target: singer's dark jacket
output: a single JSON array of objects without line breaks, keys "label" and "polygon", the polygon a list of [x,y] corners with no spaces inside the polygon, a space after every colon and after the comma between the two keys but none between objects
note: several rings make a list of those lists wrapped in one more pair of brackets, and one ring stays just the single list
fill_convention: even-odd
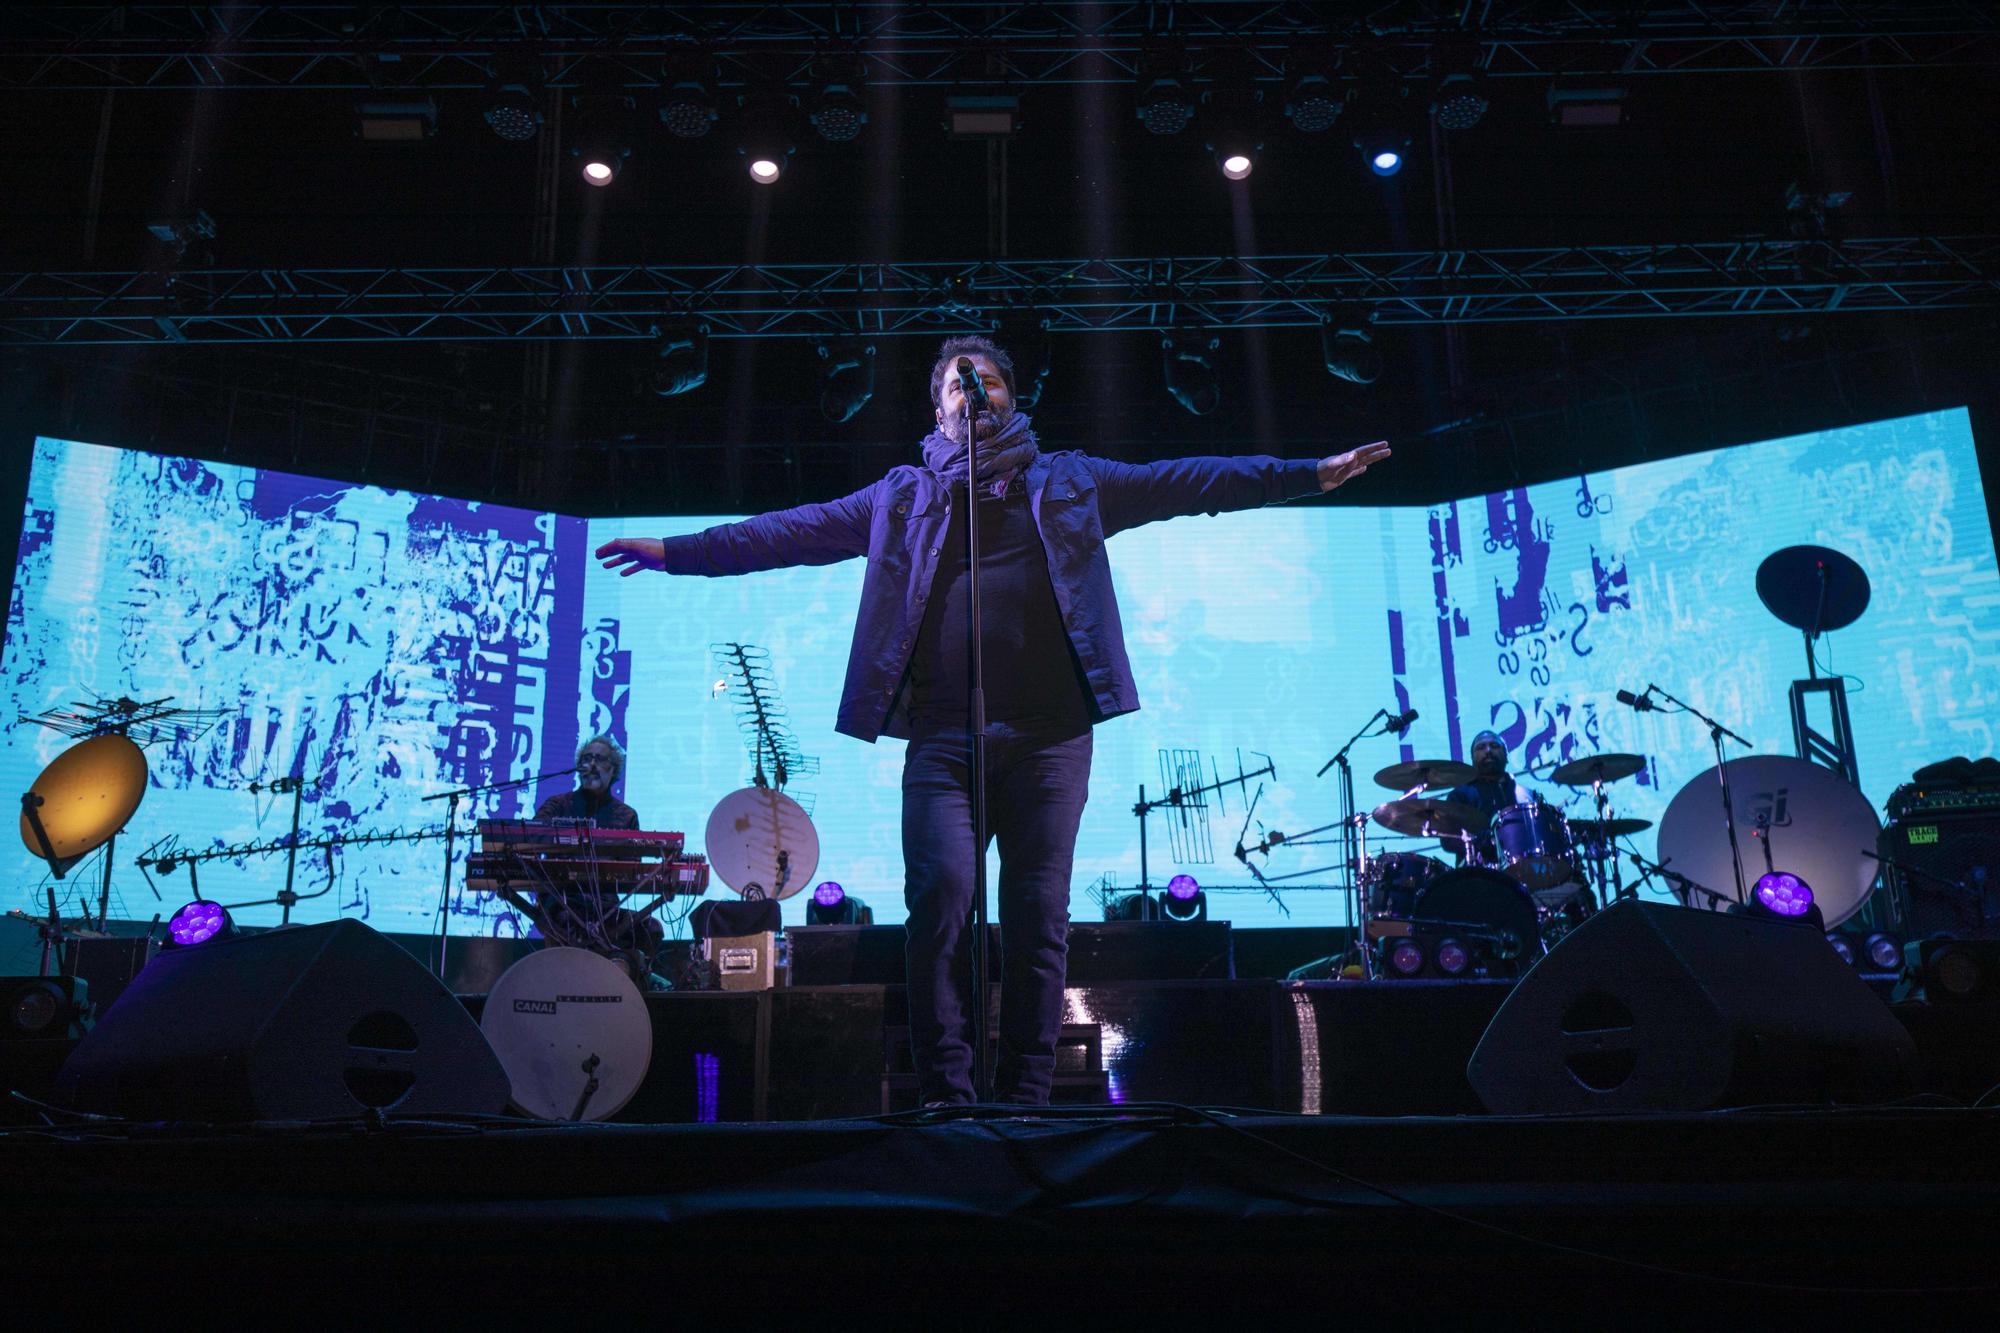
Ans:
[{"label": "singer's dark jacket", "polygon": [[[837,721],[838,731],[871,742],[881,735],[909,736],[905,677],[933,583],[951,503],[962,502],[927,468],[900,465],[879,481],[841,499],[768,513],[665,541],[665,570],[673,574],[732,575],[797,565],[821,565],[866,555],[868,563]],[[1027,488],[1057,602],[1097,721],[1139,708],[1104,545],[1117,532],[1170,517],[1247,509],[1318,492],[1317,460],[1195,457],[1134,466],[1069,451],[1038,454],[1026,472]]]}]

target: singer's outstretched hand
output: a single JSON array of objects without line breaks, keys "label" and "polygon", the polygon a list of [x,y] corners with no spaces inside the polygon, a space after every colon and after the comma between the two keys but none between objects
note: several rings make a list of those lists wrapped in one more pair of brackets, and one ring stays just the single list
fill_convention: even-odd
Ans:
[{"label": "singer's outstretched hand", "polygon": [[659,571],[664,569],[665,559],[664,543],[661,539],[621,538],[608,541],[596,549],[595,554],[607,570],[618,570],[622,576],[629,576],[643,570]]},{"label": "singer's outstretched hand", "polygon": [[1387,459],[1391,451],[1386,441],[1377,441],[1339,455],[1331,456],[1321,460],[1318,465],[1318,478],[1322,492],[1329,492],[1366,471],[1371,464]]}]

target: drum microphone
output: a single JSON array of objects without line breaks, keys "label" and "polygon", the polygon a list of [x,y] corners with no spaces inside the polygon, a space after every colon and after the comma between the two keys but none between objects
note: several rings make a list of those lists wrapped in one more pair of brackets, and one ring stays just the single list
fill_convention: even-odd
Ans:
[{"label": "drum microphone", "polygon": [[1419,717],[1418,710],[1412,708],[1400,714],[1388,717],[1384,724],[1384,732],[1395,732],[1399,737],[1404,735],[1408,729]]},{"label": "drum microphone", "polygon": [[968,358],[960,357],[957,362],[956,371],[963,396],[968,407],[974,414],[991,411],[991,405],[982,381]]},{"label": "drum microphone", "polygon": [[1639,711],[1653,711],[1658,707],[1651,699],[1642,695],[1636,695],[1627,690],[1621,689],[1616,691],[1616,697],[1619,702]]}]

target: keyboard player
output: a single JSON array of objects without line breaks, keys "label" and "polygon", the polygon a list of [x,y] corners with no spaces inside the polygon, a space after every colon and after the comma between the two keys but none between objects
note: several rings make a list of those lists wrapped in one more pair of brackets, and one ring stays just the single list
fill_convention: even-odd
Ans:
[{"label": "keyboard player", "polygon": [[[538,900],[556,931],[579,945],[639,950],[649,957],[660,946],[664,932],[658,921],[621,908],[616,894],[594,893],[579,884],[562,891],[541,893]],[[539,804],[534,815],[536,822],[590,819],[598,829],[639,830],[640,820],[634,808],[614,798],[610,788],[623,777],[626,759],[624,750],[607,734],[586,739],[577,752],[577,788],[551,797]]]},{"label": "keyboard player", "polygon": [[641,826],[634,808],[614,798],[610,788],[622,778],[625,765],[625,752],[610,736],[598,735],[587,740],[580,746],[576,757],[578,785],[575,790],[550,797],[539,805],[534,816],[537,822],[559,819],[591,819],[598,828],[637,829]]}]

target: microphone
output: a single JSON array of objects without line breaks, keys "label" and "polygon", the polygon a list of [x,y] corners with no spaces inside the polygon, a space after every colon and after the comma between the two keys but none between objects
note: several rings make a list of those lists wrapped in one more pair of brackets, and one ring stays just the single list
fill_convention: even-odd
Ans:
[{"label": "microphone", "polygon": [[1619,702],[1639,711],[1654,711],[1657,706],[1651,699],[1642,695],[1636,695],[1627,690],[1621,689],[1616,692],[1616,697]]},{"label": "microphone", "polygon": [[960,357],[957,362],[956,372],[967,407],[975,415],[992,409],[981,379],[968,358]]},{"label": "microphone", "polygon": [[1412,708],[1400,714],[1388,717],[1384,723],[1383,732],[1394,732],[1400,737],[1406,733],[1411,724],[1419,718],[1418,710]]}]

